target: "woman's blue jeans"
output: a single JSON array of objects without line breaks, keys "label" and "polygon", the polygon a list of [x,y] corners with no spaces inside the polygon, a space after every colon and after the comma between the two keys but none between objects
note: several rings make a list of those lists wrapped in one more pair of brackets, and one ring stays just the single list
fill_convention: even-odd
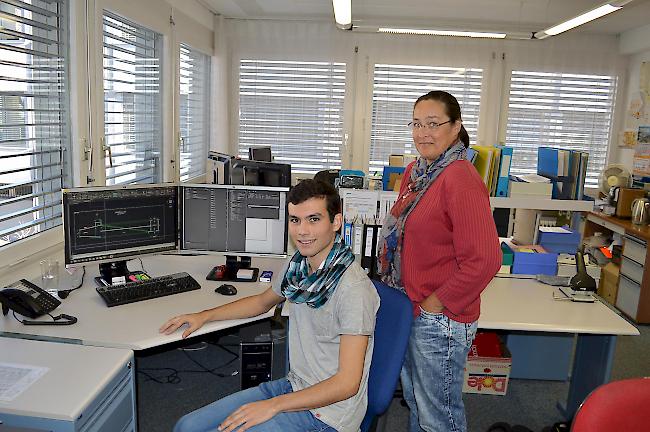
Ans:
[{"label": "woman's blue jeans", "polygon": [[467,355],[476,333],[477,326],[476,322],[467,324],[453,321],[441,313],[435,314],[421,310],[413,325],[404,365],[401,372],[401,379],[404,396],[410,411],[408,432],[463,432],[467,431],[465,413],[462,398],[462,385]]},{"label": "woman's blue jeans", "polygon": [[[285,378],[263,383],[256,387],[248,389],[232,394],[183,416],[174,427],[174,432],[198,432],[217,431],[217,427],[233,412],[244,404],[261,400],[269,399],[276,396],[293,392],[290,382]],[[278,414],[271,419],[261,424],[254,426],[247,430],[251,432],[306,432],[336,432],[335,430],[316,418],[311,412],[307,411],[285,412]]]}]

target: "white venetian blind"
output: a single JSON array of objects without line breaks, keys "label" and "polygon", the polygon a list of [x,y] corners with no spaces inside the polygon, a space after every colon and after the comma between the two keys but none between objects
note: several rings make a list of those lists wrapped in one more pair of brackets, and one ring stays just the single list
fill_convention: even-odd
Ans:
[{"label": "white venetian blind", "polygon": [[180,44],[180,114],[180,132],[181,136],[180,149],[180,181],[186,181],[204,175],[206,171],[206,163],[209,139],[209,85],[210,69],[209,56],[191,48],[187,45]]},{"label": "white venetian blind", "polygon": [[103,12],[103,63],[105,143],[110,151],[106,156],[106,185],[160,182],[162,139],[161,135],[160,58],[160,35],[150,30],[111,13]]},{"label": "white venetian blind", "polygon": [[0,2],[0,245],[5,245],[61,224],[61,188],[67,186],[69,178],[66,149],[70,144],[68,100],[67,49],[68,36],[67,13],[67,1],[27,1],[13,0]]},{"label": "white venetian blind", "polygon": [[528,71],[512,71],[510,89],[506,138],[506,145],[514,148],[511,169],[512,174],[535,173],[537,168],[537,150],[539,146],[549,146],[586,151],[589,155],[585,186],[597,186],[599,175],[605,164],[612,123],[614,102],[617,82],[617,76],[555,73]]},{"label": "white venetian blind", "polygon": [[315,173],[324,169],[341,169],[341,148],[343,144],[343,117],[346,63],[326,62],[248,60],[241,60],[239,77],[240,105],[238,154],[243,158],[248,158],[248,147],[271,146],[274,162],[291,164],[293,173]]},{"label": "white venetian blind", "polygon": [[442,90],[448,92],[457,98],[461,109],[463,123],[469,134],[472,143],[476,143],[476,133],[478,126],[480,99],[483,70],[479,68],[461,68],[411,65],[375,64],[374,72],[371,140],[369,164],[369,173],[381,172],[388,163],[389,155],[394,154],[417,155],[410,130],[407,126],[412,119],[413,106],[417,98],[433,90]]}]

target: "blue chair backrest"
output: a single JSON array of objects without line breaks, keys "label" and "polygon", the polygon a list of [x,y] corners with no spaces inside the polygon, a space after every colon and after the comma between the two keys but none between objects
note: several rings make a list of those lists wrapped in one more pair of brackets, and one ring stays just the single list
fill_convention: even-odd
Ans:
[{"label": "blue chair backrest", "polygon": [[374,337],[374,349],[369,374],[367,411],[361,426],[361,431],[368,431],[375,416],[381,415],[388,409],[395,391],[408,344],[413,318],[413,307],[408,297],[401,292],[381,282],[372,280],[380,298],[380,307],[377,313]]}]

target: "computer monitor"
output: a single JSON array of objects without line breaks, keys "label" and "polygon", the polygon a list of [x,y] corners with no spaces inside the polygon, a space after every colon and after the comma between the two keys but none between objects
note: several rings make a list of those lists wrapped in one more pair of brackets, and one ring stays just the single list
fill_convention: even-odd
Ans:
[{"label": "computer monitor", "polygon": [[109,284],[114,277],[130,275],[125,260],[145,254],[176,250],[178,246],[178,187],[174,185],[141,185],[83,188],[63,190],[63,218],[65,261],[66,265],[83,263],[95,261],[99,263],[101,278]]},{"label": "computer monitor", "polygon": [[287,256],[287,194],[290,188],[256,187],[231,185],[201,185],[181,184],[179,193],[180,215],[180,253],[197,253],[208,252],[226,255],[226,265],[232,279],[239,268],[250,268],[250,256]]},{"label": "computer monitor", "polygon": [[249,159],[251,160],[267,162],[272,162],[272,156],[271,147],[249,147]]},{"label": "computer monitor", "polygon": [[291,165],[285,164],[239,159],[232,159],[230,162],[230,184],[235,185],[282,187],[290,187],[291,183]]}]

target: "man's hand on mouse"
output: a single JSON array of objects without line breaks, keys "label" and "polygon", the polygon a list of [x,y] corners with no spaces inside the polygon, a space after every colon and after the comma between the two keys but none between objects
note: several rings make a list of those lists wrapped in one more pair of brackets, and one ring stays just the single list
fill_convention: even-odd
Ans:
[{"label": "man's hand on mouse", "polygon": [[188,325],[182,335],[183,340],[191,334],[203,326],[207,320],[202,311],[197,313],[180,315],[170,319],[160,327],[159,332],[168,335],[175,331],[184,324]]}]

